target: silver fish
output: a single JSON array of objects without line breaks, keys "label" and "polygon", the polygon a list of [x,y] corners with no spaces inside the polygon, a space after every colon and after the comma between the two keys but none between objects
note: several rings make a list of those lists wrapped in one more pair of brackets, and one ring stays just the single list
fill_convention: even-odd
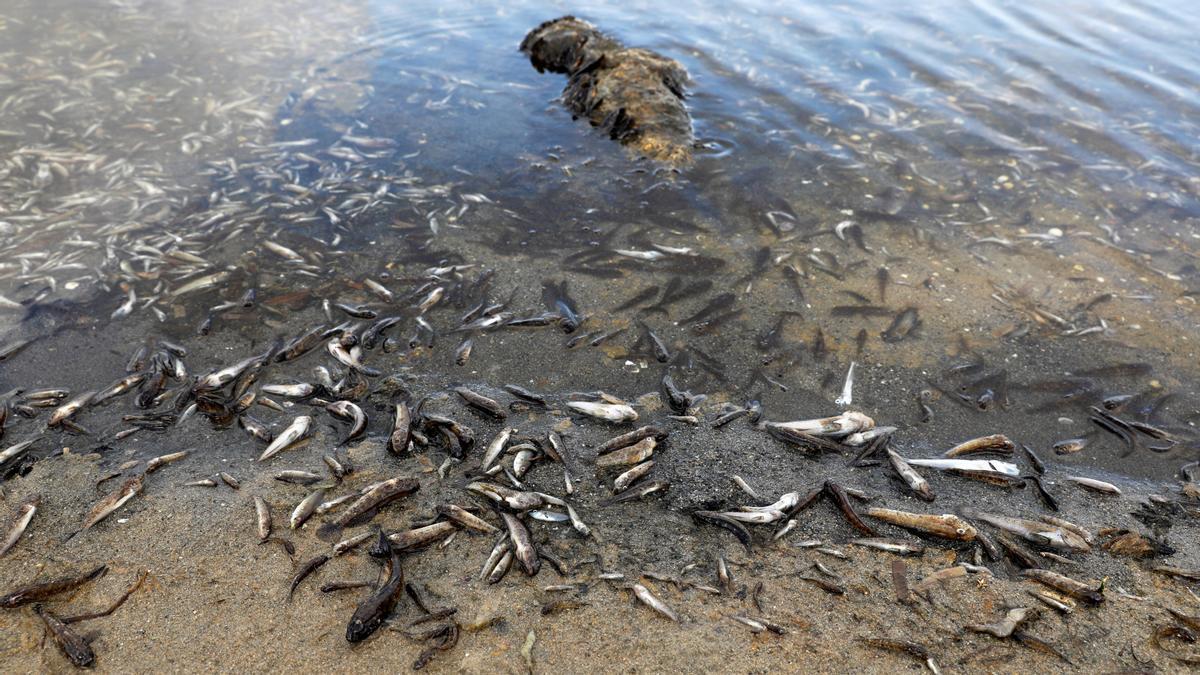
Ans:
[{"label": "silver fish", "polygon": [[566,406],[573,411],[598,419],[617,424],[632,422],[638,420],[638,412],[626,404],[605,403],[582,401],[567,401]]},{"label": "silver fish", "polygon": [[914,459],[910,458],[905,460],[911,465],[931,468],[939,470],[954,470],[993,473],[997,473],[1017,478],[1020,474],[1019,468],[1014,464],[997,460],[977,460],[936,458],[928,459]]},{"label": "silver fish", "polygon": [[679,616],[672,609],[659,599],[652,594],[646,587],[639,583],[633,583],[630,588],[641,602],[663,616],[675,622],[679,622]]},{"label": "silver fish", "polygon": [[262,462],[287,449],[310,434],[312,430],[312,418],[308,416],[299,416],[281,433],[276,437],[260,456],[257,461]]},{"label": "silver fish", "polygon": [[506,427],[499,432],[489,443],[480,467],[482,471],[486,471],[491,467],[504,451],[507,443],[514,433],[518,433],[516,428]]},{"label": "silver fish", "polygon": [[18,541],[37,512],[41,499],[40,495],[35,494],[23,501],[19,506],[6,535],[0,545],[0,556],[4,556]]}]

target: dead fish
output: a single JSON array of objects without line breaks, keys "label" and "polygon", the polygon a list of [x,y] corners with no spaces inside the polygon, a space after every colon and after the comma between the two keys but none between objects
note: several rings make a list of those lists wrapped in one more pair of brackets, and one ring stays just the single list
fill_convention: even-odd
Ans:
[{"label": "dead fish", "polygon": [[1164,565],[1158,565],[1150,568],[1152,571],[1169,576],[1178,578],[1187,579],[1193,581],[1200,581],[1200,569],[1190,569]]},{"label": "dead fish", "polygon": [[587,537],[591,535],[590,528],[584,523],[575,510],[570,504],[565,504],[568,516],[573,528],[582,536]]},{"label": "dead fish", "polygon": [[345,445],[358,438],[366,431],[367,417],[361,407],[349,401],[342,400],[329,403],[325,409],[332,415],[342,420],[351,422],[351,427],[345,439],[338,444],[340,446]]},{"label": "dead fish", "polygon": [[18,506],[17,511],[0,546],[0,557],[4,556],[18,541],[24,533],[38,510],[41,499],[40,495],[34,494],[26,499]]},{"label": "dead fish", "polygon": [[1038,614],[1034,608],[1018,607],[1009,610],[1000,621],[990,624],[967,624],[966,629],[976,632],[987,633],[999,638],[1006,638],[1012,635],[1015,630],[1029,618]]},{"label": "dead fish", "polygon": [[959,444],[943,453],[943,457],[952,458],[983,452],[993,452],[1011,455],[1015,450],[1015,444],[1003,434],[993,434],[972,439]]},{"label": "dead fish", "polygon": [[321,554],[309,560],[299,567],[290,584],[287,596],[289,602],[293,596],[295,590],[302,581],[326,563],[331,558],[327,555]]},{"label": "dead fish", "polygon": [[861,413],[854,411],[848,411],[839,415],[825,418],[770,424],[768,426],[789,431],[815,436],[824,436],[834,438],[840,438],[854,433],[871,429],[875,427],[875,420]]},{"label": "dead fish", "polygon": [[867,525],[859,516],[850,502],[846,492],[842,487],[832,481],[825,481],[824,488],[826,493],[830,496],[846,518],[849,523],[856,529],[867,536],[876,536],[874,530]]},{"label": "dead fish", "polygon": [[262,393],[273,396],[300,399],[307,398],[313,395],[316,391],[316,387],[308,383],[300,383],[296,384],[279,384],[263,385],[261,388]]},{"label": "dead fish", "polygon": [[388,449],[392,454],[399,454],[405,452],[408,448],[410,440],[412,419],[410,410],[406,403],[400,402],[395,405],[395,413],[392,430],[389,436]]},{"label": "dead fish", "polygon": [[485,454],[480,466],[481,471],[487,471],[501,455],[504,451],[510,438],[517,432],[517,429],[510,427],[506,427],[499,432],[488,444]]},{"label": "dead fish", "polygon": [[274,440],[274,434],[266,425],[250,416],[242,413],[238,418],[239,426],[244,430],[252,437],[261,442],[269,444]]},{"label": "dead fish", "polygon": [[913,335],[920,327],[922,323],[915,307],[909,307],[897,314],[890,325],[881,333],[881,337],[885,342],[892,343],[901,341]]},{"label": "dead fish", "polygon": [[478,579],[483,580],[489,577],[505,555],[511,553],[512,545],[507,533],[504,533],[494,545],[480,572]]},{"label": "dead fish", "polygon": [[291,529],[295,530],[302,526],[313,514],[318,506],[322,502],[328,488],[322,487],[315,490],[308,495],[295,507],[290,515],[289,522]]},{"label": "dead fish", "polygon": [[171,463],[184,459],[189,455],[190,451],[187,450],[159,456],[153,458],[147,463],[145,473],[149,474]]},{"label": "dead fish", "polygon": [[47,422],[47,427],[52,428],[59,426],[65,421],[70,419],[92,400],[96,393],[95,391],[90,391],[84,393],[68,402],[58,407]]},{"label": "dead fish", "polygon": [[609,505],[639,499],[659,491],[667,490],[670,486],[669,481],[644,481],[615,496],[603,501],[600,504]]},{"label": "dead fish", "polygon": [[867,515],[904,528],[948,539],[962,541],[973,541],[976,537],[977,531],[970,523],[952,514],[929,514],[911,513],[890,509],[875,507],[867,510]]},{"label": "dead fish", "polygon": [[906,461],[911,465],[932,468],[937,470],[971,472],[990,473],[1013,477],[1019,477],[1020,473],[1019,468],[1014,464],[997,460],[976,460],[935,458],[929,459],[921,459],[907,458]]},{"label": "dead fish", "polygon": [[963,515],[974,520],[985,522],[994,527],[1019,536],[1031,542],[1061,550],[1087,552],[1092,549],[1084,538],[1072,530],[1047,523],[1011,517],[970,509],[962,509]]},{"label": "dead fish", "polygon": [[610,439],[597,448],[597,455],[602,455],[612,451],[632,445],[645,438],[653,437],[658,441],[664,440],[667,436],[666,432],[654,426],[644,426],[635,430]]},{"label": "dead fish", "polygon": [[1052,448],[1057,455],[1064,455],[1078,453],[1087,447],[1088,443],[1088,438],[1078,438],[1066,439],[1055,443]]},{"label": "dead fish", "polygon": [[1035,580],[1049,587],[1064,593],[1075,599],[1095,605],[1100,604],[1104,599],[1102,589],[1070,578],[1058,573],[1042,569],[1025,569],[1020,572],[1021,576]]},{"label": "dead fish", "polygon": [[46,626],[63,652],[76,668],[88,668],[94,665],[95,655],[88,641],[67,624],[40,606],[34,609]]},{"label": "dead fish", "polygon": [[595,464],[596,469],[604,469],[616,467],[630,466],[641,463],[652,456],[657,443],[653,437],[647,437],[630,446],[613,451],[597,457]]},{"label": "dead fish", "polygon": [[309,485],[317,482],[323,479],[322,475],[313,472],[298,470],[283,470],[274,475],[275,480],[288,483],[303,485]]},{"label": "dead fish", "polygon": [[456,531],[456,527],[452,522],[440,521],[429,525],[395,533],[388,535],[389,541],[395,550],[404,551],[419,548],[443,538]]},{"label": "dead fish", "polygon": [[256,512],[256,517],[257,531],[260,542],[264,542],[268,540],[271,534],[272,524],[272,518],[270,508],[267,502],[261,496],[255,495],[253,499]]},{"label": "dead fish", "polygon": [[517,512],[522,512],[549,504],[561,506],[566,502],[542,493],[521,491],[515,490],[491,483],[483,482],[474,482],[466,486],[467,490],[488,498],[497,503],[502,503],[510,509]]},{"label": "dead fish", "polygon": [[601,420],[616,424],[621,424],[636,421],[638,417],[638,412],[626,404],[603,403],[584,401],[566,401],[566,407],[576,412]]},{"label": "dead fish", "polygon": [[654,465],[654,461],[650,460],[639,464],[621,474],[614,480],[613,487],[613,492],[616,493],[622,492],[640,478],[644,476],[651,470]]},{"label": "dead fish", "polygon": [[392,547],[389,539],[381,530],[378,541],[371,551],[372,555],[386,560],[388,567],[387,580],[361,602],[356,608],[347,626],[346,640],[351,643],[361,642],[375,632],[386,620],[394,608],[404,584],[404,577],[399,553]]},{"label": "dead fish", "polygon": [[893,539],[881,538],[860,538],[848,540],[848,543],[900,555],[922,555],[925,549],[923,545]]},{"label": "dead fish", "polygon": [[454,362],[459,366],[465,366],[469,361],[474,346],[473,339],[469,337],[462,341],[455,351]]},{"label": "dead fish", "polygon": [[86,517],[79,532],[83,532],[113,513],[143,490],[144,475],[139,475],[129,479],[116,491],[93,506]]},{"label": "dead fish", "polygon": [[506,512],[500,512],[501,517],[504,521],[517,558],[526,574],[530,576],[536,575],[540,568],[540,559],[529,532],[522,521],[514,515]]},{"label": "dead fish", "polygon": [[312,418],[308,416],[299,416],[281,433],[272,441],[256,461],[262,462],[291,447],[311,434],[313,430]]},{"label": "dead fish", "polygon": [[395,477],[375,485],[350,506],[335,520],[322,526],[318,532],[319,537],[327,540],[335,538],[346,527],[360,524],[360,520],[387,504],[411,494],[419,489],[419,481],[410,477]]},{"label": "dead fish", "polygon": [[472,408],[483,413],[488,417],[494,420],[502,420],[506,418],[507,414],[502,406],[496,401],[490,398],[465,387],[456,387],[452,390],[458,394],[467,405]]},{"label": "dead fish", "polygon": [[1089,478],[1077,476],[1068,476],[1063,479],[1069,481],[1089,490],[1096,492],[1113,495],[1121,495],[1122,491],[1116,486],[1107,482]]},{"label": "dead fish", "polygon": [[639,583],[635,583],[630,586],[638,600],[658,613],[674,622],[679,622],[679,616],[672,609],[659,599],[652,594],[645,586]]},{"label": "dead fish", "polygon": [[101,564],[82,574],[57,579],[52,581],[31,584],[19,587],[7,593],[0,597],[0,608],[10,609],[36,602],[40,602],[75,589],[103,575],[108,570],[107,565]]},{"label": "dead fish", "polygon": [[479,517],[454,504],[445,504],[438,507],[438,512],[450,519],[467,528],[486,533],[493,533],[500,532],[498,528]]},{"label": "dead fish", "polygon": [[891,466],[913,492],[921,499],[928,502],[934,500],[935,496],[929,483],[914,469],[910,466],[906,460],[897,453],[889,448],[887,452]]},{"label": "dead fish", "polygon": [[848,369],[841,394],[835,401],[835,405],[839,407],[846,407],[851,405],[853,401],[853,397],[854,375],[856,363],[852,361]]}]

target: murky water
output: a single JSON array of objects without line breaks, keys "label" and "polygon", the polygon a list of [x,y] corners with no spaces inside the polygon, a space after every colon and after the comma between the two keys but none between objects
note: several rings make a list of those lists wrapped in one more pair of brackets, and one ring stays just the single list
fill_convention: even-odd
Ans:
[{"label": "murky water", "polygon": [[[1200,222],[1200,11],[1186,3],[1083,2],[1060,4],[931,2],[916,10],[891,3],[620,3],[584,9],[546,4],[394,2],[316,7],[283,1],[192,6],[174,2],[11,2],[0,14],[0,392],[11,390],[1,449],[36,435],[32,448],[6,463],[6,510],[34,491],[50,496],[4,579],[26,581],[46,562],[114,557],[177,581],[192,562],[163,563],[200,522],[222,525],[201,540],[253,546],[250,494],[267,494],[279,521],[309,491],[270,480],[278,468],[320,468],[322,454],[335,451],[358,467],[353,489],[401,471],[426,473],[417,508],[388,515],[389,530],[416,524],[446,500],[469,500],[461,487],[499,425],[465,411],[448,387],[465,384],[509,404],[508,383],[549,395],[551,412],[515,408],[507,422],[536,437],[556,427],[567,439],[579,503],[605,543],[594,550],[574,539],[564,555],[628,572],[710,561],[729,535],[691,524],[689,512],[748,503],[730,479],[739,474],[767,498],[835,478],[893,502],[902,491],[883,466],[846,468],[846,458],[809,459],[741,419],[713,430],[708,423],[731,408],[760,405],[767,421],[836,415],[847,371],[855,363],[852,407],[895,429],[890,446],[908,457],[928,457],[969,438],[1001,432],[1044,457],[1065,512],[1137,529],[1134,499],[1175,489],[1180,469],[1197,460],[1196,245]],[[640,158],[570,114],[557,100],[567,78],[535,70],[516,46],[531,27],[571,10],[632,46],[651,48],[684,64],[697,146],[692,164],[671,168]],[[389,316],[397,319],[362,351],[371,377],[356,377],[323,346],[303,360],[265,367],[258,385],[329,381],[366,410],[368,441],[336,450],[346,427],[304,399],[247,411],[280,433],[297,414],[313,414],[316,439],[266,466],[253,461],[264,447],[238,428],[230,399],[185,415],[195,379],[318,327],[348,322],[354,334]],[[672,487],[621,506],[605,506],[610,480],[594,478],[593,451],[614,429],[565,413],[564,399],[599,390],[633,403],[643,421],[668,426],[672,435],[647,478]],[[94,501],[90,483],[112,472],[138,473],[151,456],[191,448],[187,461],[147,477],[146,510],[177,515],[150,556],[138,554],[156,534],[146,512],[67,550],[61,543]],[[440,437],[399,465],[382,450],[397,399],[468,423],[480,443],[459,466]],[[932,477],[946,511],[969,502],[1012,513],[1043,508],[1031,489],[1009,491],[959,478]],[[134,389],[46,430],[49,415],[27,392],[63,388],[71,398],[141,372]],[[409,573],[424,580],[470,576],[492,544],[475,538]],[[460,606],[531,606],[533,587],[457,595],[448,581],[435,590]],[[339,659],[346,606],[313,610],[322,637],[320,659]],[[695,424],[673,418],[660,392],[664,373],[695,395]],[[1128,494],[1106,507],[1061,479],[1071,473],[1116,483]],[[481,316],[532,319],[563,310],[559,298],[583,319],[569,334],[558,319],[463,329]],[[182,484],[227,469],[244,487],[215,499]],[[1192,514],[1170,536],[1179,565],[1196,567]],[[562,494],[562,470],[543,459],[528,474],[536,490]],[[249,552],[279,569],[255,581],[275,591],[289,574],[281,550]],[[828,511],[809,534],[839,540],[852,533]],[[295,616],[269,618],[243,587],[247,620],[268,627]],[[153,605],[160,612],[200,597],[190,585]],[[295,536],[303,559],[325,547],[305,530]],[[697,650],[712,638],[695,624],[679,643]],[[1089,562],[1096,576],[1130,574],[1108,559]],[[211,551],[193,558],[219,570],[234,559]],[[457,667],[487,669],[496,662],[475,652]],[[142,654],[118,669],[169,665]],[[63,448],[94,457],[94,467],[61,458]],[[181,629],[158,634],[169,644],[197,639]],[[549,646],[560,667],[587,667]],[[186,357],[157,349],[163,339],[186,348]],[[364,555],[348,574],[376,574]],[[557,531],[536,533],[545,547],[563,539]],[[404,387],[381,392],[386,376],[399,377]],[[669,667],[658,653],[639,667]],[[136,641],[130,624],[108,629]],[[1119,648],[1087,657],[1110,663]],[[213,583],[240,585],[217,571]]]}]

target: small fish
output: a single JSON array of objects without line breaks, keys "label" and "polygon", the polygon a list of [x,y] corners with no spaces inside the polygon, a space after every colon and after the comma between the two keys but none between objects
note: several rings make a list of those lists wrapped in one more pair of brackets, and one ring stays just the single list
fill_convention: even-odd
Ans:
[{"label": "small fish", "polygon": [[652,456],[657,443],[653,437],[647,437],[630,446],[598,456],[595,462],[596,469],[602,469],[635,465],[643,462]]},{"label": "small fish", "polygon": [[326,410],[333,416],[343,420],[351,422],[351,427],[345,439],[338,444],[340,446],[345,445],[360,437],[365,433],[367,422],[366,414],[361,407],[352,402],[343,400],[330,403],[326,406]]},{"label": "small fish", "polygon": [[670,483],[666,481],[643,481],[616,496],[600,502],[605,505],[609,505],[638,499],[656,492],[669,489]]},{"label": "small fish", "polygon": [[843,408],[852,405],[853,397],[854,374],[856,363],[852,361],[847,372],[842,391],[840,395],[835,401],[835,405]]},{"label": "small fish", "polygon": [[347,626],[346,640],[351,643],[361,642],[375,632],[389,616],[394,608],[404,584],[404,576],[401,564],[400,554],[391,546],[390,541],[381,530],[377,544],[371,549],[372,556],[387,560],[387,580],[361,602],[356,608]]},{"label": "small fish", "polygon": [[875,421],[864,414],[854,411],[848,411],[839,415],[831,417],[798,421],[768,424],[767,427],[815,436],[824,436],[834,438],[840,438],[856,432],[869,430],[875,427]]},{"label": "small fish", "polygon": [[888,552],[900,555],[922,555],[925,549],[923,545],[893,539],[881,538],[860,538],[848,540],[848,543],[851,544]]},{"label": "small fish", "polygon": [[628,405],[624,404],[603,403],[582,401],[567,401],[566,406],[573,411],[598,419],[617,424],[621,424],[636,421],[638,417],[638,412]]},{"label": "small fish", "polygon": [[966,541],[974,541],[978,531],[968,522],[952,514],[930,514],[912,513],[890,509],[875,507],[867,510],[867,515],[904,528],[953,540]]},{"label": "small fish", "polygon": [[597,448],[597,455],[602,455],[615,450],[626,447],[648,437],[653,437],[659,441],[664,440],[667,436],[666,432],[656,427],[647,425],[639,428],[635,430],[610,439]]},{"label": "small fish", "polygon": [[448,518],[467,528],[486,533],[495,533],[500,531],[499,528],[458,506],[453,504],[445,504],[438,507],[438,512]]},{"label": "small fish", "polygon": [[262,462],[291,447],[311,434],[313,430],[313,421],[311,417],[304,415],[295,418],[291,424],[271,442],[260,456],[257,461]]},{"label": "small fish", "polygon": [[60,578],[52,581],[31,584],[19,587],[5,594],[0,597],[0,608],[10,609],[36,602],[40,602],[75,589],[103,575],[108,570],[107,565],[101,564],[84,573],[75,576]]},{"label": "small fish", "polygon": [[95,391],[89,391],[80,395],[68,402],[58,407],[47,422],[47,427],[53,428],[60,425],[71,418],[76,414],[84,407],[91,402],[96,393]]},{"label": "small fish", "polygon": [[515,515],[505,512],[500,512],[501,517],[504,521],[514,548],[515,554],[525,573],[529,576],[535,576],[540,568],[540,559],[529,532],[522,521]]},{"label": "small fish", "polygon": [[893,468],[911,490],[922,500],[929,502],[934,500],[935,496],[929,483],[914,469],[910,466],[906,460],[897,453],[889,448],[887,452],[889,460]]},{"label": "small fish", "polygon": [[1095,492],[1114,495],[1121,495],[1122,491],[1115,485],[1104,481],[1078,476],[1068,476],[1063,479],[1072,482],[1082,487]]},{"label": "small fish", "polygon": [[911,465],[950,471],[968,471],[999,474],[1017,478],[1020,474],[1019,468],[1014,464],[997,460],[974,460],[937,458],[929,459],[917,459],[909,458],[905,460]]},{"label": "small fish", "polygon": [[994,434],[987,436],[980,437],[963,442],[946,451],[942,456],[946,458],[954,458],[977,453],[999,453],[1011,455],[1015,449],[1015,444],[1003,434]]},{"label": "small fish", "polygon": [[634,583],[630,587],[638,599],[644,604],[668,619],[675,622],[679,622],[679,616],[668,606],[654,595],[643,585],[639,583]]},{"label": "small fish", "polygon": [[1092,550],[1085,538],[1073,530],[1055,524],[1005,516],[973,509],[963,509],[962,512],[965,517],[984,522],[994,527],[1019,536],[1033,543],[1062,550],[1086,552]]},{"label": "small fish", "polygon": [[1037,614],[1036,609],[1025,607],[1018,607],[1009,610],[1000,621],[990,624],[969,624],[965,627],[971,631],[990,634],[998,638],[1006,638],[1012,635],[1017,628],[1029,618]]},{"label": "small fish", "polygon": [[272,518],[270,508],[267,502],[261,496],[255,495],[254,500],[256,515],[257,532],[260,542],[265,542],[270,538],[272,527]]},{"label": "small fish", "polygon": [[290,584],[288,593],[287,600],[290,601],[296,589],[301,582],[326,563],[331,558],[327,555],[321,554],[309,560],[299,567]]},{"label": "small fish", "polygon": [[129,479],[116,491],[93,506],[84,520],[80,532],[87,530],[117,510],[142,491],[144,478],[144,474]]},{"label": "small fish", "polygon": [[393,533],[388,536],[389,542],[396,551],[405,551],[419,548],[449,535],[457,530],[453,522],[439,521],[429,525]]},{"label": "small fish", "polygon": [[238,417],[239,426],[244,430],[252,437],[261,442],[269,444],[274,440],[274,434],[266,425],[249,415],[243,414]]},{"label": "small fish", "polygon": [[1056,442],[1052,447],[1053,451],[1059,455],[1075,454],[1081,451],[1087,447],[1089,440],[1088,438],[1077,438],[1067,439]]},{"label": "small fish", "polygon": [[455,387],[453,390],[459,395],[468,406],[478,411],[482,412],[488,417],[495,420],[502,420],[506,418],[507,414],[499,403],[492,399],[465,387]]},{"label": "small fish", "polygon": [[289,524],[291,529],[295,530],[302,526],[314,513],[316,509],[323,500],[328,488],[324,487],[321,487],[308,494],[293,510],[289,518]]},{"label": "small fish", "polygon": [[19,505],[6,534],[0,545],[0,557],[4,556],[18,541],[24,533],[38,510],[41,499],[40,495],[34,494],[25,500]]},{"label": "small fish", "polygon": [[297,470],[285,470],[279,472],[274,476],[275,480],[288,483],[303,485],[309,485],[322,480],[323,476],[319,474],[307,471]]},{"label": "small fish", "polygon": [[886,342],[891,343],[898,342],[912,336],[920,327],[922,323],[916,308],[910,307],[901,311],[881,334],[881,338]]},{"label": "small fish", "polygon": [[621,474],[614,480],[613,487],[613,492],[618,493],[622,492],[640,478],[646,475],[654,467],[654,461],[650,460],[639,464]]},{"label": "small fish", "polygon": [[390,434],[387,447],[392,454],[400,454],[407,450],[410,442],[412,418],[408,405],[403,402],[395,404],[395,413],[392,430]]},{"label": "small fish", "polygon": [[1058,573],[1042,569],[1025,569],[1020,572],[1021,576],[1032,579],[1049,587],[1064,593],[1073,598],[1094,605],[1098,605],[1104,601],[1103,589],[1076,580]]},{"label": "small fish", "polygon": [[40,606],[35,610],[46,626],[63,652],[76,668],[88,668],[94,665],[95,655],[88,641],[67,624]]},{"label": "small fish", "polygon": [[508,442],[518,430],[511,427],[506,427],[499,432],[488,444],[485,454],[480,466],[481,471],[487,471],[503,453],[507,446]]},{"label": "small fish", "polygon": [[416,479],[409,477],[396,477],[376,484],[351,505],[335,520],[322,526],[318,533],[319,538],[330,540],[337,537],[343,528],[361,524],[361,520],[373,514],[383,506],[417,491],[420,486]]},{"label": "small fish", "polygon": [[145,473],[149,474],[167,465],[186,458],[191,452],[186,450],[155,457],[150,460],[146,466]]}]

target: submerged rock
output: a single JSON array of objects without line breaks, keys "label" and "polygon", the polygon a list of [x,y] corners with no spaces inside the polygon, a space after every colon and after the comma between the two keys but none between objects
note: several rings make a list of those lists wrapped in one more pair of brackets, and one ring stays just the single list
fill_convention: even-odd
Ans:
[{"label": "submerged rock", "polygon": [[690,162],[693,144],[691,120],[684,104],[683,86],[689,80],[685,68],[676,61],[645,49],[627,48],[586,22],[569,15],[541,24],[526,35],[520,47],[540,72],[548,71],[570,75],[562,100],[574,115],[588,118],[592,125],[601,127],[613,138],[657,160],[677,164]]}]

